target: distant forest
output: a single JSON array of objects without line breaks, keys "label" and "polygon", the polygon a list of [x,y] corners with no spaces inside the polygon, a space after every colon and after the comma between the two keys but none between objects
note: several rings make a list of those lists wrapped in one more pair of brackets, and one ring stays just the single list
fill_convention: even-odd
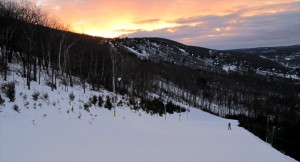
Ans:
[{"label": "distant forest", "polygon": [[[86,87],[95,90],[103,88],[113,91],[113,79],[116,80],[116,91],[121,94],[127,94],[137,109],[141,109],[162,115],[162,101],[168,101],[172,100],[190,105],[222,117],[238,119],[241,125],[281,151],[286,153],[299,160],[300,140],[300,85],[297,81],[269,76],[259,76],[251,72],[243,73],[234,72],[228,73],[212,69],[195,69],[185,66],[181,66],[166,62],[157,62],[141,59],[118,46],[122,42],[133,40],[137,43],[144,38],[122,38],[108,39],[70,32],[67,25],[43,12],[41,8],[26,0],[21,4],[0,0],[0,45],[2,52],[0,59],[0,71],[5,81],[12,70],[8,68],[8,63],[19,62],[22,66],[22,71],[18,72],[26,79],[27,86],[30,90],[32,81],[40,82],[41,77],[46,77],[48,86],[55,90],[59,85],[67,87],[76,84],[80,84],[85,92]],[[155,43],[166,43],[160,39],[152,38],[148,40]],[[201,48],[197,55],[209,52]],[[168,103],[174,108],[174,112],[178,112],[180,108]],[[158,101],[152,94],[160,96]],[[176,44],[176,42],[171,41],[167,43]],[[138,105],[138,97],[142,100]],[[92,87],[87,87],[87,82]],[[46,71],[45,75],[40,72]]]}]

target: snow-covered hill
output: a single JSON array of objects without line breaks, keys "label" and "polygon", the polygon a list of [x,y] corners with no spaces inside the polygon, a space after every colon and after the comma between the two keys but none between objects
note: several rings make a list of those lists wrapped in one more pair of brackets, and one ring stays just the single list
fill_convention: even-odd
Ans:
[{"label": "snow-covered hill", "polygon": [[[88,102],[90,97],[96,95],[104,98],[113,94],[105,90],[98,92],[87,90],[85,95],[80,87],[69,87],[67,92],[61,87],[53,91],[42,81],[40,85],[36,82],[32,83],[31,90],[27,90],[24,80],[16,74],[10,74],[8,81],[16,81],[16,101],[12,102],[1,92],[1,96],[5,99],[5,103],[0,106],[0,162],[19,161],[41,162],[46,161],[115,161],[296,161],[281,153],[244,129],[238,126],[238,121],[223,119],[190,107],[190,112],[182,113],[179,121],[179,114],[168,114],[166,120],[162,117],[148,114],[144,112],[131,110],[127,103],[126,96],[118,96],[118,100],[123,102],[117,108],[117,116],[113,117],[113,112],[92,104],[88,112],[84,107],[84,103]],[[76,98],[72,101],[68,98],[71,91]],[[38,100],[33,99],[32,95],[39,92]],[[230,121],[233,130],[227,130],[227,125]],[[1,77],[1,84],[5,83]],[[14,110],[15,104],[19,107]]]},{"label": "snow-covered hill", "polygon": [[[247,49],[227,50],[216,50],[199,47],[188,46],[180,43],[165,39],[157,38],[135,38],[129,39],[123,38],[125,39],[119,39],[113,40],[114,44],[121,53],[127,53],[135,55],[140,59],[145,60],[150,60],[153,62],[165,62],[181,66],[185,66],[194,69],[199,69],[221,73],[236,72],[244,73],[250,71],[258,75],[263,75],[267,74],[271,76],[296,80],[300,80],[299,72],[294,70],[299,66],[299,46],[276,47]],[[232,69],[227,67],[235,67]]]}]

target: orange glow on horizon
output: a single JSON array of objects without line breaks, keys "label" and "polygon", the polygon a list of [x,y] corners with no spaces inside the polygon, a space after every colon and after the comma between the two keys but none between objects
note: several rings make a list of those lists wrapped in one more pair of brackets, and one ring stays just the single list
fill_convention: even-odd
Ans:
[{"label": "orange glow on horizon", "polygon": [[[152,31],[161,29],[165,29],[170,32],[176,32],[175,27],[186,25],[195,27],[205,25],[200,22],[190,22],[182,23],[177,19],[188,18],[210,16],[224,16],[239,12],[241,17],[249,17],[266,14],[272,14],[289,10],[292,6],[282,7],[282,4],[285,4],[299,1],[293,0],[282,0],[256,1],[253,4],[253,0],[218,0],[214,1],[210,0],[166,0],[162,1],[158,0],[153,1],[139,0],[120,0],[116,1],[106,0],[91,0],[87,1],[83,0],[72,1],[48,0],[37,0],[38,4],[44,8],[49,14],[58,17],[64,22],[70,25],[73,31],[75,32],[111,38],[133,33],[137,31]],[[219,32],[234,30],[229,26],[223,28],[215,27],[210,31]],[[236,19],[232,19],[229,23],[235,24],[240,22]]]}]

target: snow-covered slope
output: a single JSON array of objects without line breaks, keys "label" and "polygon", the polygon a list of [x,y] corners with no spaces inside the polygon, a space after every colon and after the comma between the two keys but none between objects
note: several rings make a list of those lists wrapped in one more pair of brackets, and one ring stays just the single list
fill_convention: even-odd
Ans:
[{"label": "snow-covered slope", "polygon": [[[8,102],[8,98],[4,97],[5,101],[4,105],[0,105],[0,161],[6,162],[13,161],[23,161],[38,162],[49,161],[53,162],[60,161],[169,161],[296,161],[291,158],[284,155],[244,129],[237,126],[238,122],[217,117],[197,109],[191,108],[189,113],[183,113],[179,121],[179,114],[167,115],[167,119],[157,116],[152,116],[143,112],[138,112],[130,109],[124,100],[123,104],[117,107],[117,116],[113,117],[113,112],[104,108],[100,108],[94,105],[90,108],[90,112],[84,110],[83,105],[93,95],[102,96],[104,97],[112,94],[105,90],[100,92],[88,91],[84,94],[82,90],[78,87],[70,88],[67,93],[60,87],[52,92],[49,87],[33,82],[31,90],[27,90],[24,82],[21,77],[14,75],[14,79],[17,81],[16,88],[16,102]],[[32,94],[39,91],[41,95],[48,93],[48,99],[40,97],[36,102],[32,98]],[[70,102],[69,95],[72,91],[75,96],[75,100]],[[20,113],[12,109],[13,105],[18,105]],[[227,130],[227,125],[230,121],[232,125],[232,130]],[[8,80],[12,81],[12,75]],[[2,92],[1,96],[5,96]],[[122,96],[118,96],[120,100]]]}]

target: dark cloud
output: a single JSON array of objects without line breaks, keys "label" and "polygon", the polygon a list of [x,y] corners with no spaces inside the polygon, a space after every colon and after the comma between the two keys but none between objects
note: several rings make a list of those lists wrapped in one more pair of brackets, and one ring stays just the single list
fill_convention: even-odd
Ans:
[{"label": "dark cloud", "polygon": [[[239,11],[230,15],[222,16],[205,16],[182,18],[171,21],[180,25],[177,27],[167,28],[151,31],[140,31],[127,35],[130,37],[162,37],[176,40],[187,44],[201,46],[218,49],[246,48],[250,47],[269,46],[300,44],[300,10],[298,10],[300,3],[291,3],[284,7],[287,8],[294,8],[290,11],[260,14],[249,17],[241,16],[242,12]],[[193,23],[198,25],[188,25]]]}]

